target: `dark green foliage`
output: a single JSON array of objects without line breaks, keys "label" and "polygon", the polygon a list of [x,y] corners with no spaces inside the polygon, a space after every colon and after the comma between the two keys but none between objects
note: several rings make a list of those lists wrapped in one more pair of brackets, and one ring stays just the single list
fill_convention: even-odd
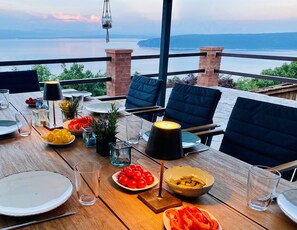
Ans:
[{"label": "dark green foliage", "polygon": [[100,114],[99,118],[97,119],[94,118],[92,121],[91,126],[93,130],[93,131],[96,135],[96,139],[99,140],[112,140],[115,136],[117,133],[117,113],[118,109],[116,108],[115,104],[112,104],[110,113],[106,114]]},{"label": "dark green foliage", "polygon": [[223,75],[219,77],[218,87],[219,86],[227,88],[235,88],[236,85],[234,81],[231,77],[232,76],[225,76]]},{"label": "dark green foliage", "polygon": [[[84,65],[75,63],[74,64],[68,68],[65,64],[60,65],[63,71],[63,72],[57,76],[53,75],[50,71],[48,67],[41,65],[35,65],[34,68],[37,71],[39,79],[40,82],[44,82],[50,80],[74,80],[78,79],[95,78],[105,77],[105,74],[101,74],[99,71],[97,74],[94,74],[89,70],[84,71]],[[70,89],[75,89],[81,91],[86,91],[91,92],[93,96],[97,96],[106,95],[106,83],[104,82],[99,82],[97,83],[79,84],[67,85],[63,85],[62,88],[65,89],[72,88]]]},{"label": "dark green foliage", "polygon": [[[261,73],[263,75],[277,76],[282,77],[297,78],[297,62],[293,62],[289,63],[284,63],[282,66],[271,69],[272,68],[262,70]],[[274,85],[280,84],[282,82],[269,80],[250,78],[246,78],[244,79],[239,79],[236,83],[236,88],[243,90],[251,90],[259,88],[262,88]]]}]

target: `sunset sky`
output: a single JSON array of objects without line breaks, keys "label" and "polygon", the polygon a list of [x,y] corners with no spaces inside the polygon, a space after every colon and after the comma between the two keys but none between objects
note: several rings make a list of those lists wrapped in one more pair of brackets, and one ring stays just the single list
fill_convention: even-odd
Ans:
[{"label": "sunset sky", "polygon": [[[256,33],[279,32],[297,32],[297,0],[206,0],[173,0],[172,34],[208,34],[231,33]],[[86,32],[101,30],[101,20],[103,0],[0,0],[0,30],[68,30],[74,30]],[[113,23],[112,33],[116,34],[155,35],[160,35],[162,7],[163,0],[149,0],[145,1],[137,0],[111,0]]]}]

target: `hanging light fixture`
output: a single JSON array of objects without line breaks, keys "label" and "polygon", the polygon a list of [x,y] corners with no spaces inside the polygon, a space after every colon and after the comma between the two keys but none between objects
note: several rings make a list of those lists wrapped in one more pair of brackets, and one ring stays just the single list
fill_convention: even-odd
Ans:
[{"label": "hanging light fixture", "polygon": [[106,33],[106,41],[108,44],[109,40],[109,29],[112,28],[112,19],[111,15],[110,0],[104,0],[103,10],[102,17],[102,28],[107,30]]}]

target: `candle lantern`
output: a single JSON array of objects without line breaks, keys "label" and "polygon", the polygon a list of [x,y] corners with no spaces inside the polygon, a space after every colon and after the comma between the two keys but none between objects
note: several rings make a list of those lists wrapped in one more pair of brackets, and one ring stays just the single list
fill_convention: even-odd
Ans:
[{"label": "candle lantern", "polygon": [[172,160],[182,158],[183,154],[181,135],[181,126],[177,123],[169,121],[156,121],[151,130],[148,142],[146,148],[146,154],[154,158],[162,160],[161,161],[159,187],[158,189],[154,189],[138,194],[138,198],[151,208],[154,212],[158,213],[163,211],[169,208],[179,206],[182,204],[181,200],[173,196],[167,191],[162,189],[163,178],[164,164],[164,160]]},{"label": "candle lantern", "polygon": [[105,29],[106,29],[106,42],[109,42],[109,29],[112,28],[112,19],[111,15],[110,0],[104,0],[103,10],[102,17],[102,28]]}]

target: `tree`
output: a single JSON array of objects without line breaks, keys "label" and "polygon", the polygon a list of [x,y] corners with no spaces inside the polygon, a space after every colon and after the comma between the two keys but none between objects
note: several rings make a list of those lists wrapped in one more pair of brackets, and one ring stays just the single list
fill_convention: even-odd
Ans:
[{"label": "tree", "polygon": [[[101,74],[99,71],[97,74],[94,74],[89,70],[84,71],[84,65],[75,63],[73,64],[69,68],[64,64],[61,65],[62,71],[63,69],[62,73],[56,76],[52,75],[50,71],[47,67],[40,65],[35,65],[34,67],[37,71],[39,78],[40,81],[57,80],[72,80],[90,78],[96,78],[105,77],[105,74]],[[104,82],[100,82],[96,83],[88,83],[80,84],[68,85],[62,86],[62,88],[67,89],[71,88],[74,89],[81,91],[86,91],[91,92],[93,96],[98,96],[105,95],[106,93],[106,83]]]},{"label": "tree", "polygon": [[[261,73],[263,75],[278,76],[282,77],[297,78],[297,62],[293,62],[289,63],[284,63],[282,66],[271,69],[272,68],[262,70]],[[282,82],[276,81],[268,80],[252,78],[249,78],[245,79],[239,79],[236,83],[236,88],[243,90],[250,90],[260,88],[262,88],[274,85],[280,84]]]}]

